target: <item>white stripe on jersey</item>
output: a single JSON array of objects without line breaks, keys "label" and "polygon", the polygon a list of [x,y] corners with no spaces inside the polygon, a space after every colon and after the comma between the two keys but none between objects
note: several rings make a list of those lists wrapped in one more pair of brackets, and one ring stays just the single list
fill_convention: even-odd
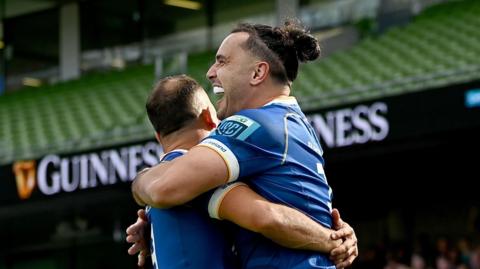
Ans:
[{"label": "white stripe on jersey", "polygon": [[229,173],[228,178],[226,183],[234,181],[238,179],[240,170],[239,164],[237,159],[233,152],[223,143],[215,139],[211,138],[207,138],[200,143],[199,146],[205,146],[213,150],[219,154],[224,160],[227,166]]},{"label": "white stripe on jersey", "polygon": [[209,201],[208,207],[208,211],[211,218],[220,219],[221,219],[219,215],[219,209],[222,202],[227,193],[237,186],[247,186],[247,184],[240,182],[234,182],[236,183],[226,184],[217,188],[211,197]]},{"label": "white stripe on jersey", "polygon": [[151,236],[150,234],[151,247],[150,251],[151,253],[151,258],[152,264],[154,268],[155,269],[159,269],[157,260],[156,255],[155,246],[155,242],[154,237],[155,239],[154,230],[155,230],[154,227],[153,223],[150,224]]}]

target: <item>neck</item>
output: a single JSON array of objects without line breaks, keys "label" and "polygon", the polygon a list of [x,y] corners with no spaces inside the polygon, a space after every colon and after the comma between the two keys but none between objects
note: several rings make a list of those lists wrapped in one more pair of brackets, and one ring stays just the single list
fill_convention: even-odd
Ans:
[{"label": "neck", "polygon": [[189,129],[182,129],[166,136],[161,139],[161,144],[165,153],[172,151],[176,149],[183,149],[188,150],[199,143],[200,141],[208,135],[208,132],[202,129],[197,129],[193,130]]},{"label": "neck", "polygon": [[260,89],[254,92],[260,93],[253,101],[251,106],[252,108],[256,108],[261,107],[270,102],[278,98],[283,97],[288,97],[290,94],[290,87],[287,85],[283,86],[279,86],[273,87],[266,87],[262,89]]}]

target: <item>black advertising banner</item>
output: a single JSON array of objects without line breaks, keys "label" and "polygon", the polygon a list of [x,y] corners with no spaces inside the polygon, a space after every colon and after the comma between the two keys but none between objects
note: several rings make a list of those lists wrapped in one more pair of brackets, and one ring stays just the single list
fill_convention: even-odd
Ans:
[{"label": "black advertising banner", "polygon": [[0,166],[0,205],[6,205],[14,203],[20,203],[47,198],[51,196],[62,195],[69,193],[101,188],[109,188],[120,185],[128,186],[138,172],[145,167],[157,164],[163,152],[159,144],[153,141],[146,142],[113,148],[108,148],[92,152],[88,152],[65,155],[50,154],[36,160],[21,160],[9,165]]},{"label": "black advertising banner", "polygon": [[[463,134],[480,129],[480,82],[465,84],[398,95],[371,101],[347,105],[316,111],[307,111],[307,115],[320,139],[325,151],[334,152],[345,152],[357,159],[359,150],[365,152],[375,147],[389,150],[384,144],[397,145],[406,141],[416,141],[420,138],[428,139],[430,135],[456,133]],[[64,155],[51,154],[36,160],[24,160],[0,167],[0,206],[27,202],[75,192],[85,192],[92,189],[105,188],[122,185],[126,186],[143,167],[156,165],[162,153],[161,147],[153,140],[136,144],[87,152]]]},{"label": "black advertising banner", "polygon": [[370,145],[380,142],[387,143],[402,140],[415,139],[419,137],[442,133],[462,132],[471,129],[478,129],[480,125],[480,82],[451,86],[438,89],[434,89],[388,97],[372,101],[342,106],[316,111],[311,111],[307,114],[325,149],[335,151],[345,148],[347,149],[365,144]]}]

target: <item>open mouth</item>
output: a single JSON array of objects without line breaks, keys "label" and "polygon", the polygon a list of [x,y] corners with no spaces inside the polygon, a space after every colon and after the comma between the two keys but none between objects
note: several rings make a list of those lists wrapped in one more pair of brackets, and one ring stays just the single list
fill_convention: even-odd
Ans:
[{"label": "open mouth", "polygon": [[223,87],[217,86],[213,86],[213,91],[216,97],[217,101],[216,100],[216,105],[217,109],[219,108],[220,104],[223,99],[224,95],[224,91]]},{"label": "open mouth", "polygon": [[214,86],[213,89],[214,94],[218,96],[219,96],[223,95],[224,91],[224,89],[223,88],[218,86]]}]

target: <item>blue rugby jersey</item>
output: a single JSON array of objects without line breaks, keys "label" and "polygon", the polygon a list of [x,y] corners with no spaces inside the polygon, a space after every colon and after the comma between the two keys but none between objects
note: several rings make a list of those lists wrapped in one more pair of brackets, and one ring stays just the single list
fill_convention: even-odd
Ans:
[{"label": "blue rugby jersey", "polygon": [[[216,190],[209,203],[209,212],[212,217],[218,218],[218,209],[222,199],[238,180],[246,183],[260,195],[272,202],[286,205],[298,209],[326,227],[330,228],[332,224],[331,211],[332,192],[327,182],[323,168],[324,164],[323,153],[317,135],[298,105],[294,97],[289,97],[275,100],[260,108],[243,110],[224,120],[212,134],[201,142],[199,146],[205,146],[212,149],[222,156],[227,165],[229,173],[227,181],[231,183]],[[334,264],[329,260],[328,256],[314,252],[289,249],[280,246],[258,234],[253,233],[243,229],[239,229],[235,243],[243,268],[335,268]]]},{"label": "blue rugby jersey", "polygon": [[[151,256],[154,269],[164,268],[177,269],[193,268],[198,269],[226,269],[237,268],[232,251],[231,242],[225,240],[220,223],[212,219],[203,211],[186,205],[183,205],[168,209],[160,209],[147,206],[147,216],[151,226]],[[174,150],[164,155],[160,162],[170,161],[183,155],[187,151],[183,150]]]}]

